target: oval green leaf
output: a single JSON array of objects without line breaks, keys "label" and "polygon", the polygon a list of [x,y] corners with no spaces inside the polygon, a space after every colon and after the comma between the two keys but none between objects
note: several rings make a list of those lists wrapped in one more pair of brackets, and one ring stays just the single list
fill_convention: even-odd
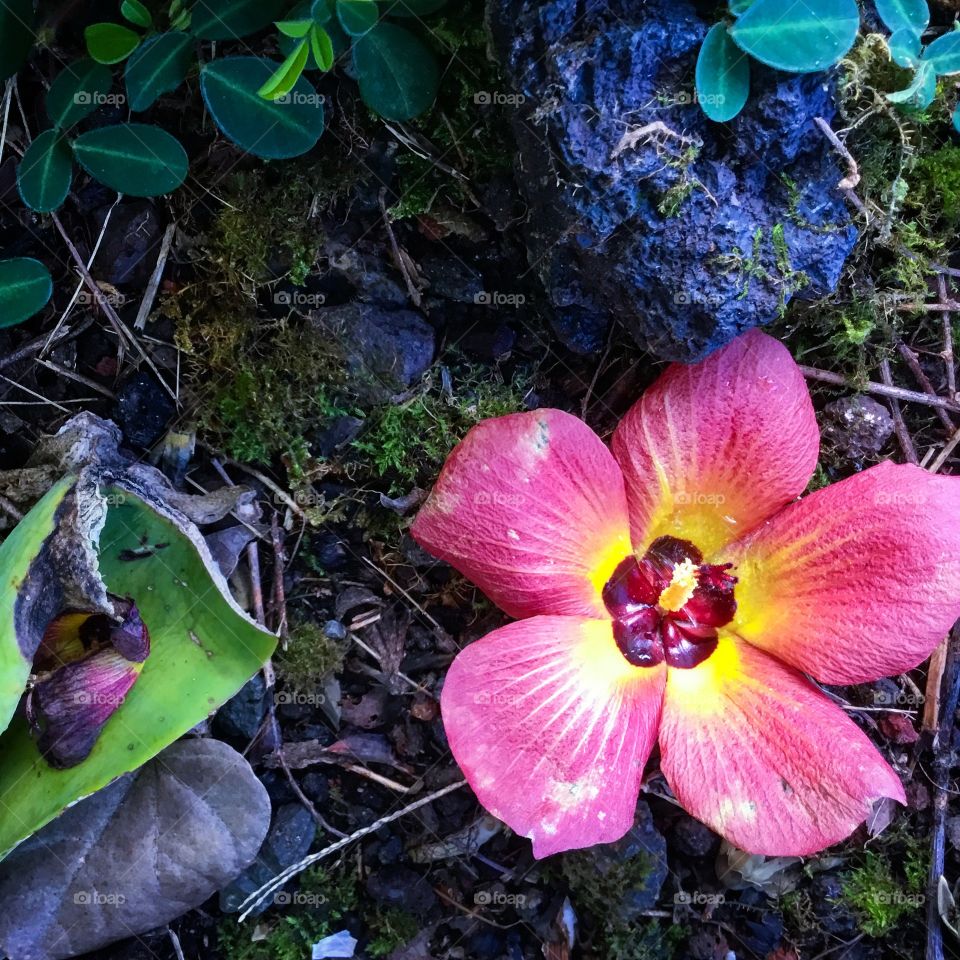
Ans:
[{"label": "oval green leaf", "polygon": [[755,0],[750,6],[730,27],[730,36],[746,52],[767,65],[790,72],[812,72],[824,70],[836,63],[849,51],[856,39],[860,21],[859,11],[856,0],[792,0],[788,4],[781,0]]},{"label": "oval green leaf", "polygon": [[892,33],[905,29],[909,29],[919,38],[929,24],[930,16],[927,0],[874,0],[877,12],[883,22]]},{"label": "oval green leaf", "polygon": [[310,34],[310,44],[313,61],[317,68],[324,72],[329,70],[333,67],[335,60],[335,53],[331,36],[326,30],[315,25]]},{"label": "oval green leaf", "polygon": [[361,37],[370,31],[376,24],[379,18],[379,9],[377,3],[372,0],[337,0],[337,17],[345,32],[352,37]]},{"label": "oval green leaf", "polygon": [[[42,758],[22,716],[14,720],[0,739],[0,796],[5,814],[0,820],[0,858],[78,799],[100,789],[124,773],[139,768],[235,694],[272,654],[277,640],[250,621],[211,576],[206,559],[180,529],[126,489],[105,489],[109,506],[98,549],[100,573],[111,594],[133,598],[150,633],[151,650],[138,679],[105,726],[88,759],[69,769],[55,770]],[[48,525],[49,505],[41,520]],[[144,544],[156,546],[147,554]]]},{"label": "oval green leaf", "polygon": [[960,31],[954,30],[935,40],[924,49],[921,60],[930,64],[938,75],[960,73]]},{"label": "oval green leaf", "polygon": [[193,38],[185,32],[173,30],[153,36],[145,41],[127,62],[125,70],[125,81],[130,110],[141,111],[148,109],[160,95],[176,89],[183,81],[193,61]]},{"label": "oval green leaf", "polygon": [[110,90],[113,80],[112,74],[108,67],[90,58],[83,58],[68,65],[54,80],[47,94],[45,102],[48,115],[55,126],[61,129],[68,129],[97,109]]},{"label": "oval green leaf", "polygon": [[750,80],[749,57],[730,39],[726,24],[718,22],[708,33],[701,47],[696,67],[696,85],[698,102],[705,115],[716,122],[726,122],[732,119],[743,109],[749,94]]},{"label": "oval green leaf", "polygon": [[[0,261],[0,328],[11,327],[24,321],[38,312],[46,305],[52,294],[52,280],[48,269],[40,262],[31,258],[16,258]],[[0,593],[0,605],[9,591],[10,578],[6,572],[15,570],[22,559],[12,552],[16,549],[15,544],[8,549],[9,536],[0,547],[0,569],[4,569],[4,577]],[[4,645],[10,642],[0,625],[0,731],[5,726],[10,716],[4,716],[5,701],[5,690],[9,680],[4,671],[6,662],[12,655],[11,650],[4,650]],[[9,608],[11,618],[13,606]]]},{"label": "oval green leaf", "polygon": [[84,32],[84,36],[88,52],[93,59],[102,64],[112,64],[122,61],[132,53],[140,43],[140,35],[127,27],[116,23],[102,22],[87,27]]},{"label": "oval green leaf", "polygon": [[34,15],[33,0],[0,0],[0,81],[4,81],[18,71],[28,57],[34,43]]},{"label": "oval green leaf", "polygon": [[292,89],[303,72],[306,65],[310,50],[308,39],[301,39],[284,61],[258,90],[258,94],[265,99],[276,100],[286,96]]},{"label": "oval green leaf", "polygon": [[300,77],[289,92],[279,100],[266,100],[257,92],[274,72],[276,64],[266,58],[250,57],[230,57],[212,61],[201,69],[201,91],[208,110],[222,132],[232,141],[249,153],[266,159],[283,159],[298,156],[309,151],[317,142],[325,129],[322,98],[304,77]]},{"label": "oval green leaf", "polygon": [[56,209],[63,203],[71,186],[73,171],[73,160],[69,145],[58,130],[48,130],[39,134],[28,147],[17,169],[18,191],[25,204],[37,212],[50,212]]},{"label": "oval green leaf", "polygon": [[309,18],[303,19],[295,19],[277,22],[275,25],[280,34],[295,39],[301,39],[307,36],[313,24],[313,20]]},{"label": "oval green leaf", "polygon": [[153,19],[150,10],[139,0],[122,0],[120,11],[123,17],[130,22],[145,29],[150,29],[153,25]]},{"label": "oval green leaf", "polygon": [[902,28],[893,33],[888,41],[891,57],[895,63],[905,68],[914,69],[919,65],[922,46],[920,36],[909,28]]},{"label": "oval green leaf", "polygon": [[170,193],[182,184],[188,172],[188,160],[183,147],[173,136],[158,127],[144,124],[130,123],[99,128],[83,134],[72,143],[74,155],[82,167],[94,178],[117,192],[131,196],[148,197]]},{"label": "oval green leaf", "polygon": [[901,104],[915,110],[924,110],[933,102],[936,92],[936,72],[930,63],[922,62],[916,72],[910,85],[903,90],[888,94],[885,98],[891,102]]},{"label": "oval green leaf", "polygon": [[415,117],[427,110],[435,100],[439,85],[439,70],[431,52],[420,39],[405,29],[389,23],[382,22],[355,42],[353,50],[354,64],[362,98],[369,107],[386,119],[401,121]]},{"label": "oval green leaf", "polygon": [[198,0],[193,4],[190,31],[195,37],[208,40],[238,39],[255,33],[281,18],[285,5],[283,0],[215,0]]}]

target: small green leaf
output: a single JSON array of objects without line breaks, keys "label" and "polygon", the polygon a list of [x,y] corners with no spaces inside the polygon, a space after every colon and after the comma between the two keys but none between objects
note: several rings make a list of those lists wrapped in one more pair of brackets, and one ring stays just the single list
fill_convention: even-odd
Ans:
[{"label": "small green leaf", "polygon": [[72,155],[68,144],[60,132],[56,130],[46,130],[38,135],[28,147],[17,169],[17,182],[20,195],[26,205],[37,212],[51,212],[61,205],[69,192],[73,173]]},{"label": "small green leaf", "polygon": [[347,34],[353,37],[361,37],[370,31],[377,23],[379,16],[379,9],[375,0],[337,0],[337,14],[339,22]]},{"label": "small green leaf", "polygon": [[934,101],[936,90],[936,72],[930,63],[922,62],[915,74],[913,80],[909,86],[903,90],[887,94],[886,99],[894,103],[902,104],[914,110],[924,110]]},{"label": "small green leaf", "polygon": [[306,153],[316,144],[324,129],[323,99],[305,77],[301,77],[287,94],[279,100],[266,100],[256,92],[274,74],[275,64],[268,59],[255,57],[229,57],[211,61],[202,68],[200,76],[202,94],[208,110],[222,132],[248,153],[268,159],[285,159]]},{"label": "small green leaf", "polygon": [[145,111],[163,94],[176,89],[183,81],[193,62],[193,51],[194,39],[183,31],[172,30],[149,37],[128,60],[125,70],[125,82],[130,109],[134,111]]},{"label": "small green leaf", "polygon": [[150,29],[153,25],[153,20],[152,15],[147,7],[139,0],[122,0],[120,10],[121,14],[125,19],[134,24],[145,29]]},{"label": "small green leaf", "polygon": [[258,89],[258,94],[265,99],[276,100],[287,95],[301,76],[305,67],[309,53],[309,45],[307,39],[302,39],[284,61],[264,84]]},{"label": "small green leaf", "polygon": [[960,31],[955,30],[941,36],[928,45],[922,53],[922,61],[931,64],[937,74],[942,75],[960,73]]},{"label": "small green leaf", "polygon": [[696,86],[699,104],[707,117],[718,122],[726,122],[734,118],[743,108],[749,94],[750,80],[749,57],[730,39],[726,24],[718,22],[708,33],[701,47],[696,67]]},{"label": "small green leaf", "polygon": [[325,29],[315,25],[310,34],[310,40],[311,50],[315,64],[322,71],[326,72],[332,68],[335,60],[335,56],[332,39]]},{"label": "small green leaf", "polygon": [[[0,259],[0,328],[11,327],[24,321],[38,312],[46,305],[52,294],[52,280],[48,269],[40,262],[31,258]],[[12,538],[11,534],[0,548],[4,573],[3,587],[0,591],[0,599],[6,599],[11,581],[16,579],[15,570],[22,563],[23,557],[15,552],[16,543],[6,546]],[[9,720],[9,698],[6,690],[8,678],[5,673],[0,681],[0,731]],[[18,652],[14,645],[8,648],[9,640],[0,630],[0,668],[4,669],[8,656],[16,661]],[[16,671],[18,678],[24,679],[22,665]],[[9,608],[12,617],[13,602]],[[13,702],[15,707],[19,694]]]},{"label": "small green leaf", "polygon": [[362,97],[369,107],[386,119],[408,120],[424,112],[434,103],[439,85],[439,69],[429,49],[411,32],[390,23],[382,22],[355,42],[353,50],[354,64]]},{"label": "small green leaf", "polygon": [[899,66],[910,69],[914,69],[919,65],[922,46],[920,36],[910,28],[901,28],[891,35],[888,42],[891,57]]},{"label": "small green leaf", "polygon": [[102,22],[87,27],[84,32],[84,36],[88,52],[93,59],[102,64],[112,64],[122,61],[132,53],[140,43],[140,35],[126,27],[116,23]]},{"label": "small green leaf", "polygon": [[169,193],[181,185],[187,176],[188,162],[184,149],[174,137],[159,127],[136,123],[129,123],[99,128],[80,135],[72,144],[75,158],[92,177],[119,193],[140,197],[155,196]]},{"label": "small green leaf", "polygon": [[420,17],[435,12],[446,5],[447,0],[386,0],[386,6],[383,16],[410,17]]},{"label": "small green leaf", "polygon": [[278,21],[275,25],[280,33],[288,37],[299,39],[306,37],[313,25],[313,19],[301,19],[297,20]]},{"label": "small green leaf", "polygon": [[113,78],[109,68],[89,58],[83,58],[68,65],[54,80],[46,96],[45,104],[48,115],[55,126],[61,129],[68,129],[97,109],[111,89]]},{"label": "small green leaf", "polygon": [[836,63],[850,50],[857,36],[860,18],[856,0],[767,0],[756,0],[730,27],[730,35],[743,50],[767,65],[790,72],[812,72],[824,70]]},{"label": "small green leaf", "polygon": [[35,20],[33,0],[0,0],[0,82],[16,74],[29,55],[34,41],[34,26]]},{"label": "small green leaf", "polygon": [[280,19],[285,5],[282,0],[220,0],[199,0],[192,6],[190,30],[197,38],[211,40],[238,39],[257,32]]},{"label": "small green leaf", "polygon": [[905,29],[909,29],[919,38],[929,24],[930,16],[927,0],[874,0],[877,12],[883,22],[892,33]]}]

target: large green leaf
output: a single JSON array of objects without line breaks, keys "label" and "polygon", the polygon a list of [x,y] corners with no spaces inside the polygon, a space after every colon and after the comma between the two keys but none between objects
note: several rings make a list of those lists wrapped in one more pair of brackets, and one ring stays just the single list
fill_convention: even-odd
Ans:
[{"label": "large green leaf", "polygon": [[376,25],[379,17],[379,11],[377,3],[372,0],[337,0],[337,14],[339,22],[347,34],[354,37],[363,36]]},{"label": "large green leaf", "polygon": [[434,103],[439,85],[439,70],[431,52],[415,34],[393,24],[382,22],[357,40],[353,49],[354,63],[362,97],[369,107],[387,119],[403,121],[415,117],[427,110]]},{"label": "large green leaf", "polygon": [[75,158],[91,176],[120,193],[139,197],[155,196],[170,193],[184,182],[188,171],[188,160],[183,147],[174,137],[159,127],[143,124],[130,123],[99,128],[80,135],[72,144]]},{"label": "large green leaf", "polygon": [[145,41],[128,60],[125,70],[125,81],[130,110],[141,111],[148,109],[160,95],[176,89],[183,81],[193,61],[193,38],[185,32],[173,30],[153,36]]},{"label": "large green leaf", "polygon": [[914,69],[919,65],[922,47],[920,36],[909,28],[901,28],[889,37],[888,44],[893,61],[904,68]]},{"label": "large green leaf", "polygon": [[[41,757],[22,717],[15,719],[0,739],[0,858],[71,804],[145,763],[234,695],[271,655],[277,641],[244,616],[215,584],[197,547],[171,522],[128,491],[119,488],[105,490],[109,506],[99,545],[100,572],[111,594],[133,598],[151,635],[151,651],[136,683],[107,723],[87,760],[67,769],[54,769]],[[37,525],[49,530],[57,496],[46,498]]]},{"label": "large green leaf", "polygon": [[[18,596],[32,578],[36,582],[43,563],[37,561],[42,555],[44,545],[56,527],[58,512],[74,481],[68,477],[52,488],[14,529],[0,545],[0,569],[4,570],[0,582],[0,732],[6,729],[23,694],[31,669],[33,650],[25,656],[18,642],[17,623],[19,609]],[[0,262],[0,315],[6,315],[3,291],[5,266],[18,261]],[[50,277],[47,272],[48,289]]]},{"label": "large green leaf", "polygon": [[32,142],[26,151],[17,169],[18,190],[25,204],[37,212],[49,212],[58,208],[67,196],[72,182],[73,164],[70,148],[60,131],[51,129],[40,133]]},{"label": "large green leaf", "polygon": [[909,29],[919,37],[928,26],[930,18],[930,14],[927,0],[875,0],[876,11],[892,34],[902,29]]},{"label": "large green leaf", "polygon": [[108,67],[89,58],[83,58],[70,64],[58,74],[51,85],[46,97],[46,107],[48,115],[55,126],[63,130],[71,127],[96,110],[110,91],[113,79],[112,74]]},{"label": "large green leaf", "polygon": [[93,59],[102,64],[112,64],[122,61],[136,49],[141,39],[140,35],[124,25],[109,22],[100,22],[88,26],[83,32],[88,52]]},{"label": "large green leaf", "polygon": [[199,39],[214,40],[237,39],[257,32],[280,18],[284,10],[284,0],[198,0],[193,4],[190,31]]},{"label": "large green leaf", "polygon": [[936,92],[936,72],[930,63],[922,62],[918,68],[910,85],[905,89],[888,94],[886,98],[892,102],[904,105],[912,109],[921,111],[926,109],[933,102]]},{"label": "large green leaf", "polygon": [[921,60],[931,65],[938,75],[953,74],[960,72],[960,31],[954,30],[935,40],[924,49]]},{"label": "large green leaf", "polygon": [[33,0],[0,0],[0,81],[3,81],[17,72],[26,60],[34,43],[34,17]]},{"label": "large green leaf", "polygon": [[316,144],[324,129],[322,98],[305,77],[300,77],[290,91],[278,101],[266,100],[257,92],[274,72],[276,64],[266,58],[248,57],[231,57],[212,61],[201,69],[201,90],[207,107],[218,126],[229,139],[251,154],[270,159],[290,158],[307,152]]},{"label": "large green leaf", "polygon": [[696,86],[699,105],[710,119],[720,122],[729,121],[741,111],[749,95],[750,80],[749,57],[730,39],[726,24],[718,22],[708,33],[701,47],[696,67]]},{"label": "large green leaf", "polygon": [[811,72],[823,70],[838,62],[851,48],[858,32],[860,19],[856,0],[757,0],[730,26],[730,35],[743,50],[767,65],[790,72]]}]

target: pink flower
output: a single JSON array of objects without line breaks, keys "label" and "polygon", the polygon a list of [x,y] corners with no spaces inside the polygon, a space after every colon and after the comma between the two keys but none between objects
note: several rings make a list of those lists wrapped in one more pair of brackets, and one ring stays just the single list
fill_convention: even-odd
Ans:
[{"label": "pink flower", "polygon": [[644,766],[659,741],[661,770],[683,807],[741,849],[767,855],[805,855],[849,836],[880,797],[906,802],[899,778],[857,726],[803,674],[826,684],[855,684],[910,670],[926,658],[960,614],[960,480],[885,463],[798,500],[818,463],[819,433],[804,379],[785,348],[767,335],[752,331],[696,366],[672,365],[626,415],[613,436],[611,451],[581,420],[548,408],[482,422],[455,448],[411,530],[418,543],[468,576],[515,621],[461,651],[447,674],[440,705],[451,749],[482,805],[532,842],[536,857],[618,839],[632,826]]}]

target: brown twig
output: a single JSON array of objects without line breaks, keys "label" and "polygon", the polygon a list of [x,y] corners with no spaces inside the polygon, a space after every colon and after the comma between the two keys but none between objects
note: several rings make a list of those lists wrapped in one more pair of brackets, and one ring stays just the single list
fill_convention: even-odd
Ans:
[{"label": "brown twig", "polygon": [[924,393],[868,380],[865,384],[851,384],[846,378],[839,374],[813,367],[801,365],[800,370],[806,378],[848,389],[909,402],[913,402],[933,407],[939,407],[955,413],[960,413],[960,403],[954,400],[937,396],[930,396]]},{"label": "brown twig", "polygon": [[[930,396],[938,396],[921,365],[917,354],[901,341],[898,345],[899,352],[922,388]],[[947,412],[942,408],[936,408],[936,412],[947,431],[952,434],[957,426]]]},{"label": "brown twig", "polygon": [[854,190],[860,182],[861,178],[857,162],[848,149],[824,118],[818,116],[813,119],[815,123],[837,152],[847,164],[848,173],[836,186],[860,212],[865,212],[865,205]]},{"label": "brown twig", "polygon": [[[914,444],[904,421],[898,398],[891,398],[890,404],[895,433],[905,457],[909,463],[917,464],[918,460]],[[889,360],[884,358],[880,363],[881,377],[884,385],[889,388],[893,387],[892,377]]]},{"label": "brown twig", "polygon": [[150,278],[133,325],[135,330],[141,330],[145,327],[146,321],[156,297],[169,254],[176,228],[176,223],[172,222],[167,227],[163,236],[157,262]]},{"label": "brown twig", "polygon": [[284,541],[277,518],[275,510],[271,515],[271,537],[274,554],[273,589],[272,603],[273,607],[273,616],[275,631],[280,638],[285,641],[289,633],[284,584],[285,559],[284,548]]},{"label": "brown twig", "polygon": [[386,197],[387,187],[382,187],[379,192],[379,203],[385,228],[387,232],[395,264],[402,274],[411,300],[415,306],[420,307],[422,303],[422,297],[411,275],[404,252],[400,248],[386,206]]},{"label": "brown twig", "polygon": [[[44,335],[26,343],[12,353],[0,358],[0,370],[26,359],[42,350],[47,342],[49,335]],[[64,330],[53,340],[53,344],[59,344],[77,337],[88,329],[95,322],[91,316],[72,330]]]},{"label": "brown twig", "polygon": [[[942,317],[944,341],[944,348],[941,355],[945,364],[948,392],[951,398],[956,398],[956,375],[954,362],[952,317],[950,312],[944,312]],[[948,293],[945,276],[941,273],[937,276],[938,294],[941,302],[946,302],[948,298]]]}]

